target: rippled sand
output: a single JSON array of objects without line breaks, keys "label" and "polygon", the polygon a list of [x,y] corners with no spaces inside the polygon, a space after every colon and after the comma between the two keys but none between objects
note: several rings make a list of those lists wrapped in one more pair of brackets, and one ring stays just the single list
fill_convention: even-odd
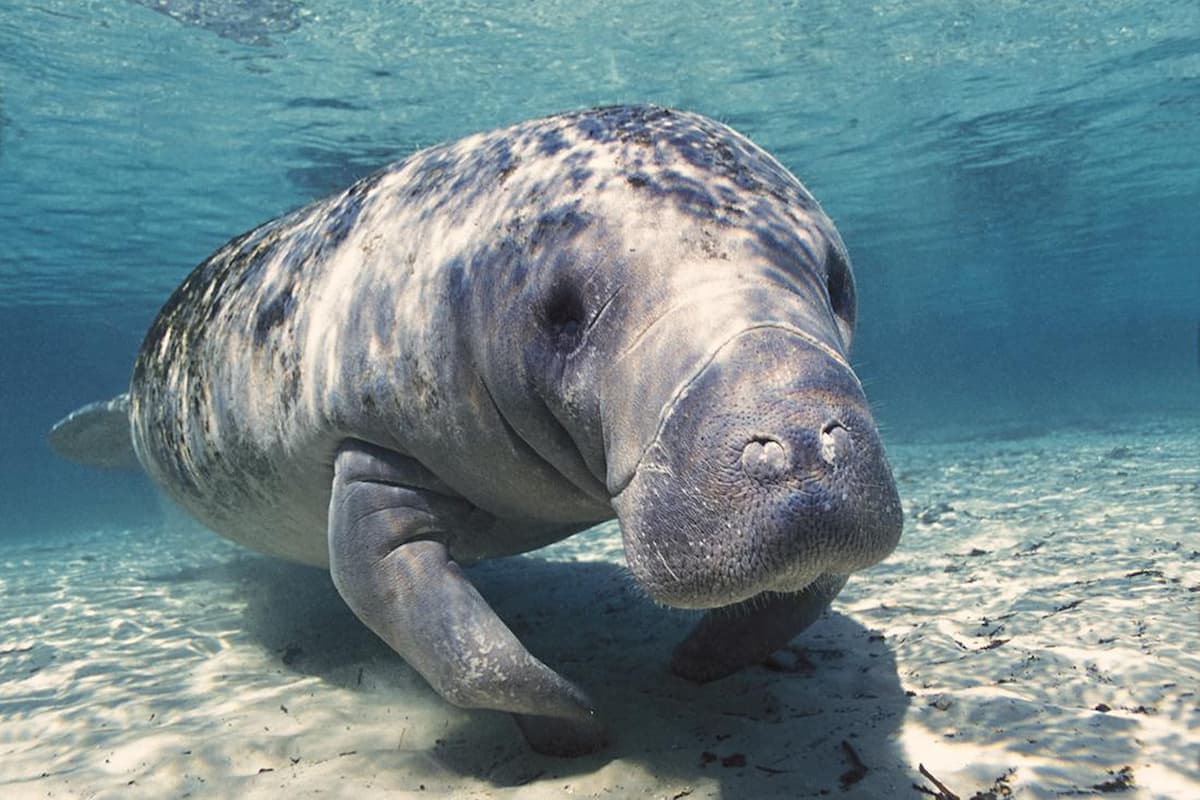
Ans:
[{"label": "rippled sand", "polygon": [[1200,797],[1200,426],[1191,420],[1118,430],[999,430],[992,436],[890,448],[907,511],[905,538],[891,560],[853,579],[832,612],[770,664],[700,688],[671,677],[663,665],[693,617],[657,607],[642,597],[622,569],[619,535],[611,524],[527,558],[497,562],[472,571],[477,584],[534,652],[591,691],[610,724],[614,744],[603,754],[567,762],[530,754],[506,715],[448,707],[348,613],[323,573],[253,555],[176,518],[153,530],[68,532],[0,550],[0,797],[257,797],[354,796],[754,798],[823,796],[872,797],[969,796],[987,790],[1031,798],[1098,795],[1144,798]]}]

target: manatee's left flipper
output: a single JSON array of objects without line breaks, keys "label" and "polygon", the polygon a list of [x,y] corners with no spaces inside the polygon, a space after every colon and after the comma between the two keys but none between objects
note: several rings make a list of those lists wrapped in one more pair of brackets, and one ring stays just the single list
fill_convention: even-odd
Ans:
[{"label": "manatee's left flipper", "polygon": [[845,584],[848,577],[841,575],[823,575],[803,591],[786,594],[764,594],[734,605],[709,611],[674,651],[670,670],[683,678],[701,683],[724,677],[750,665],[760,663],[817,620]]},{"label": "manatee's left flipper", "polygon": [[588,696],[529,653],[452,561],[444,542],[468,524],[491,524],[492,518],[460,498],[406,485],[422,468],[416,462],[359,442],[348,442],[337,455],[329,519],[330,569],[337,589],[357,616],[413,666],[443,698],[462,707],[512,711],[531,746],[544,754],[571,756],[600,749],[606,740]]}]

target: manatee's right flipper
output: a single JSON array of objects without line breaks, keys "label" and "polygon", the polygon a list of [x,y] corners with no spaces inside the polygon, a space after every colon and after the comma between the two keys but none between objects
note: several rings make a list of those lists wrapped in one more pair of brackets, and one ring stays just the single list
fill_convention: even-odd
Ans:
[{"label": "manatee's right flipper", "polygon": [[108,401],[91,403],[73,412],[55,424],[48,434],[49,446],[60,456],[83,465],[107,468],[138,469],[140,465],[133,448],[129,417],[130,397],[126,392]]},{"label": "manatee's right flipper", "polygon": [[462,707],[511,711],[532,748],[547,755],[578,756],[604,747],[605,737],[588,696],[531,655],[450,559],[445,542],[472,526],[490,525],[494,519],[465,501],[427,488],[436,479],[416,461],[353,439],[344,444],[337,455],[329,517],[330,568],[336,588],[356,615],[410,664],[448,701]]},{"label": "manatee's right flipper", "polygon": [[694,682],[703,683],[724,677],[745,667],[762,661],[820,618],[847,581],[847,576],[826,574],[820,577],[801,592],[764,594],[732,606],[710,610],[673,652],[671,672]]}]

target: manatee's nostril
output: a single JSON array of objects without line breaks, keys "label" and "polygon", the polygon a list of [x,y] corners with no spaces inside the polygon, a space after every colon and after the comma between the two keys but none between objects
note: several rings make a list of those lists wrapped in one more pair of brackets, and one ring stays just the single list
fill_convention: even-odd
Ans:
[{"label": "manatee's nostril", "polygon": [[851,446],[850,435],[846,428],[837,420],[832,420],[821,427],[820,439],[821,445],[820,451],[821,457],[829,465],[834,465],[838,459],[846,456],[849,452]]},{"label": "manatee's nostril", "polygon": [[787,469],[787,454],[782,444],[774,439],[762,438],[756,438],[747,444],[743,450],[741,460],[742,468],[749,476],[759,479],[768,479],[782,474]]}]

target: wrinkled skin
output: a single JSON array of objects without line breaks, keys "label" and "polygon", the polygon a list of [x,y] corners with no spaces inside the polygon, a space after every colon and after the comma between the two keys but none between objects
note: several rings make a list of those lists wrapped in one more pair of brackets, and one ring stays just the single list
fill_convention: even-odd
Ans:
[{"label": "wrinkled skin", "polygon": [[355,613],[455,704],[511,711],[533,748],[568,756],[601,748],[607,737],[586,694],[530,655],[476,592],[456,564],[533,549],[617,515],[630,569],[649,595],[668,606],[713,609],[676,651],[670,668],[690,680],[709,681],[764,658],[817,618],[853,572],[880,561],[896,546],[902,525],[898,496],[863,391],[847,360],[855,322],[855,288],[846,251],[831,221],[803,186],[770,156],[733,131],[702,116],[632,105],[545,118],[424,151],[332,197],[240,236],[199,267],[170,299],[148,334],[134,371],[129,415],[136,453],[145,467],[173,496],[219,533],[263,551],[330,568],[336,585]]}]

